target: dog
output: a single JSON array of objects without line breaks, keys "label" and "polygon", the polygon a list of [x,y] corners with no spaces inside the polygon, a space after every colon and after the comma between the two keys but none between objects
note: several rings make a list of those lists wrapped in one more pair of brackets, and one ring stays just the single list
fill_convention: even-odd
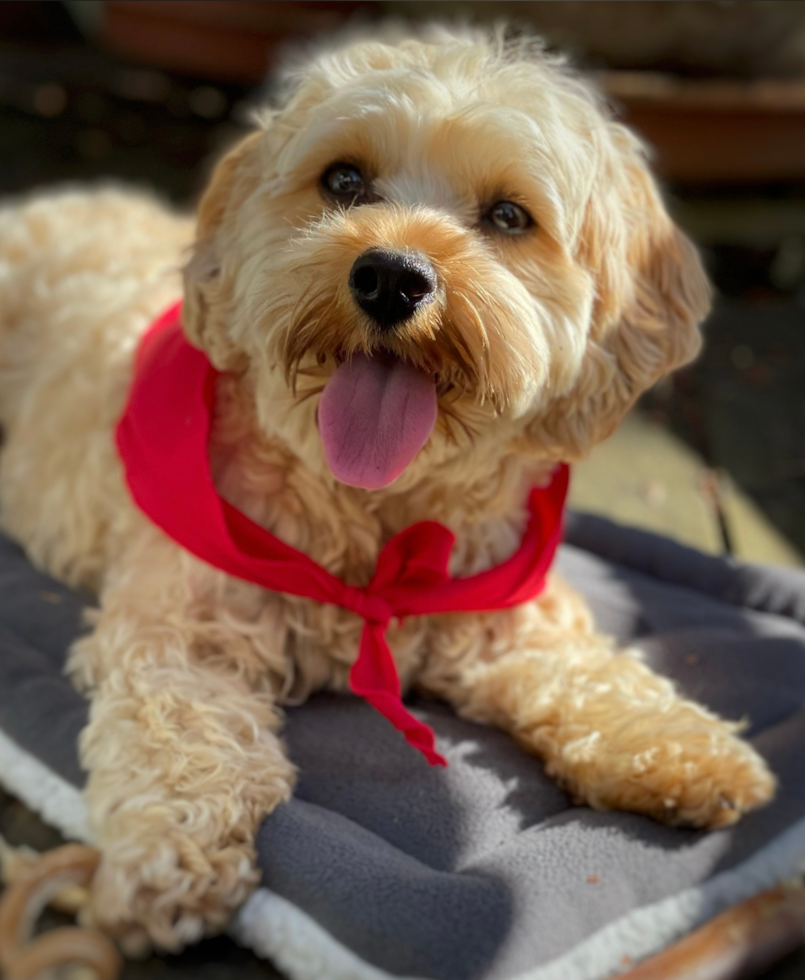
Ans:
[{"label": "dog", "polygon": [[[163,533],[132,501],[115,441],[142,336],[162,311],[181,297],[185,336],[216,370],[208,460],[217,491],[228,504],[356,589],[367,585],[386,542],[418,521],[438,521],[456,535],[449,572],[466,577],[506,562],[525,533],[529,491],[549,484],[557,464],[577,461],[611,432],[644,389],[697,354],[710,291],[696,250],[668,217],[639,140],[614,118],[591,86],[535,40],[467,30],[435,29],[418,37],[364,39],[322,53],[289,74],[282,99],[216,167],[193,224],[142,194],[112,189],[44,194],[4,208],[0,217],[0,417],[5,433],[0,469],[2,524],[41,568],[100,597],[91,632],[71,649],[68,672],[92,704],[80,745],[91,824],[104,857],[93,888],[93,920],[113,932],[139,928],[167,951],[221,929],[257,883],[253,837],[261,820],[292,794],[295,773],[280,740],[282,706],[322,689],[346,690],[364,625],[355,611],[264,588],[215,568]],[[673,825],[720,828],[773,797],[774,778],[734,725],[680,696],[671,684],[596,630],[583,600],[554,575],[532,601],[487,612],[410,617],[390,626],[388,639],[402,686],[446,700],[464,717],[506,730],[581,804],[639,812]],[[389,409],[375,390],[393,377],[401,386]],[[351,441],[369,413],[386,434],[381,448],[373,426]]]}]

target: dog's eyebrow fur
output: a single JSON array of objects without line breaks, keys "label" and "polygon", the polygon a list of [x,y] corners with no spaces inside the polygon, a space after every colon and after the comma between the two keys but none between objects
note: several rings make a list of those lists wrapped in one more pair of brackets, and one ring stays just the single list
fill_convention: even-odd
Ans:
[{"label": "dog's eyebrow fur", "polygon": [[[434,56],[416,46],[391,49],[373,41],[365,45],[332,51],[299,78],[283,112],[292,116],[303,113],[308,121],[289,138],[281,166],[284,172],[300,168],[321,140],[333,140],[341,131],[344,145],[357,133],[370,142],[364,114],[373,113],[372,128],[395,127],[396,133],[375,134],[380,157],[384,150],[399,152],[422,124],[441,121],[456,131],[488,131],[485,156],[498,144],[501,158],[523,161],[521,184],[532,184],[544,211],[542,223],[550,226],[552,235],[572,246],[580,226],[568,217],[581,209],[567,204],[588,197],[600,140],[609,119],[593,89],[566,69],[561,59],[548,55],[534,42],[471,32]],[[371,155],[374,148],[364,147],[363,156]]]}]

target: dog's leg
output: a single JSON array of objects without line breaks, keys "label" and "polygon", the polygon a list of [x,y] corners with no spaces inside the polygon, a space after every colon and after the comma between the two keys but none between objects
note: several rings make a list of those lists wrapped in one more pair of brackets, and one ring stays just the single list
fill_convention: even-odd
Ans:
[{"label": "dog's leg", "polygon": [[[91,921],[125,937],[139,924],[159,947],[173,951],[207,933],[223,930],[230,916],[257,885],[254,838],[262,818],[290,796],[295,774],[276,735],[280,719],[267,690],[256,691],[222,649],[193,650],[185,629],[169,623],[137,622],[117,610],[103,615],[94,633],[75,648],[72,670],[95,674],[90,721],[82,736],[82,762],[89,771],[86,798],[103,861],[93,885]],[[98,662],[116,665],[98,677]]]},{"label": "dog's leg", "polygon": [[546,760],[546,771],[570,791],[576,800],[600,809],[617,809],[645,813],[665,823],[713,828],[731,824],[745,811],[766,803],[773,794],[775,783],[764,762],[748,743],[736,737],[737,727],[677,694],[671,682],[649,671],[634,651],[616,651],[610,640],[576,623],[572,629],[539,629],[537,613],[528,628],[496,633],[495,626],[469,643],[445,633],[437,643],[421,683],[424,688],[450,700],[465,717],[509,731],[523,747]]}]

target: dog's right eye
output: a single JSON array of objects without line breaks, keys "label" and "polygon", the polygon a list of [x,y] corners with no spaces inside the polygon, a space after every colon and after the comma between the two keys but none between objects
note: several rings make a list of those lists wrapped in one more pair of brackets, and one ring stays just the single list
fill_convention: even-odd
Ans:
[{"label": "dog's right eye", "polygon": [[323,173],[321,180],[321,185],[326,196],[348,204],[365,203],[372,199],[367,184],[359,168],[351,164],[340,162],[332,165]]}]

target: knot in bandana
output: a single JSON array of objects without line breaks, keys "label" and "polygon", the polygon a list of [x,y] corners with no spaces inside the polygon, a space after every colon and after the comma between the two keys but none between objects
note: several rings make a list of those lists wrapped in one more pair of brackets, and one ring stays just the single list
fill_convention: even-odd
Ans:
[{"label": "knot in bandana", "polygon": [[382,627],[385,631],[393,617],[393,610],[382,596],[373,594],[366,589],[350,586],[346,586],[343,598],[344,607],[359,616],[369,625]]},{"label": "knot in bandana", "polygon": [[226,573],[275,592],[305,597],[346,608],[364,621],[358,656],[350,672],[349,686],[392,723],[431,764],[447,764],[436,750],[433,731],[404,708],[397,669],[385,635],[392,621],[412,616],[505,609],[536,598],[542,591],[561,536],[561,522],[569,475],[567,465],[558,465],[548,486],[530,491],[529,519],[518,550],[499,566],[465,578],[451,578],[448,563],[455,539],[451,531],[435,521],[422,521],[394,535],[380,551],[373,580],[365,588],[349,585],[256,523],[219,496],[210,475],[208,445],[217,373],[205,354],[188,343],[180,323],[181,304],[176,304],[151,326],[141,341],[128,401],[117,429],[117,445],[134,502],[154,524],[191,554]]}]

